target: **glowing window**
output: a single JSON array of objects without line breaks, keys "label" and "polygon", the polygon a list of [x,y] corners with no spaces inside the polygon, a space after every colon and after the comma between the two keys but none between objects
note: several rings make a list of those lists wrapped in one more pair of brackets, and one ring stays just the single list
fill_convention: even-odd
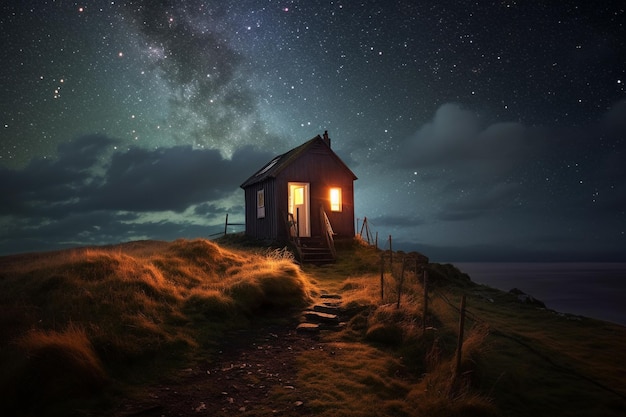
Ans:
[{"label": "glowing window", "polygon": [[333,211],[337,212],[342,211],[342,203],[341,188],[331,188],[330,191],[330,207],[331,211]]}]

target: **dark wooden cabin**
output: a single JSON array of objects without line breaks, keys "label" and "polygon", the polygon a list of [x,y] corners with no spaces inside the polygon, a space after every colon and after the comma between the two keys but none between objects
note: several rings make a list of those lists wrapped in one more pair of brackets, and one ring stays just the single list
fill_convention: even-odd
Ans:
[{"label": "dark wooden cabin", "polygon": [[302,248],[327,247],[334,255],[334,248],[329,248],[336,238],[353,238],[355,233],[354,198],[353,182],[358,178],[333,151],[326,131],[323,137],[319,135],[286,153],[275,157],[249,178],[241,186],[245,192],[245,212],[246,234],[257,239],[272,241],[292,241],[297,247],[301,257],[307,257]]}]

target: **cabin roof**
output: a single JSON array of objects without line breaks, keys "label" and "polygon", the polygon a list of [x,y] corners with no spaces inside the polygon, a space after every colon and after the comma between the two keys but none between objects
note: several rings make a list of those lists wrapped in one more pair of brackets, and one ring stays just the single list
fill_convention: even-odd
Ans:
[{"label": "cabin roof", "polygon": [[239,186],[242,188],[264,181],[269,178],[276,178],[278,174],[319,142],[328,148],[329,153],[339,164],[343,166],[348,173],[353,177],[353,181],[357,179],[355,175],[322,138],[319,134],[317,136],[283,154],[277,156],[271,160]]}]

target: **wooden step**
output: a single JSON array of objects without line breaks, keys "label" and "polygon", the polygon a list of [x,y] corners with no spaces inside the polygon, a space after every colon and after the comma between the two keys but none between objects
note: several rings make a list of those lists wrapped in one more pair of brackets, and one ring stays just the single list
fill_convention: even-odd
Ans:
[{"label": "wooden step", "polygon": [[302,262],[305,263],[326,264],[335,262],[331,252],[327,251],[323,252],[320,251],[316,252],[310,252],[302,251]]}]

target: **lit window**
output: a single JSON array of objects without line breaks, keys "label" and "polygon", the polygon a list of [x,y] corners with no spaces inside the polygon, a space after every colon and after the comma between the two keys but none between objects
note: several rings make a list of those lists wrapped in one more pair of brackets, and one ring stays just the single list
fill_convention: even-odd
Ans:
[{"label": "lit window", "polygon": [[342,207],[341,188],[331,188],[330,191],[330,205],[331,211],[333,211],[337,212],[342,211]]}]

